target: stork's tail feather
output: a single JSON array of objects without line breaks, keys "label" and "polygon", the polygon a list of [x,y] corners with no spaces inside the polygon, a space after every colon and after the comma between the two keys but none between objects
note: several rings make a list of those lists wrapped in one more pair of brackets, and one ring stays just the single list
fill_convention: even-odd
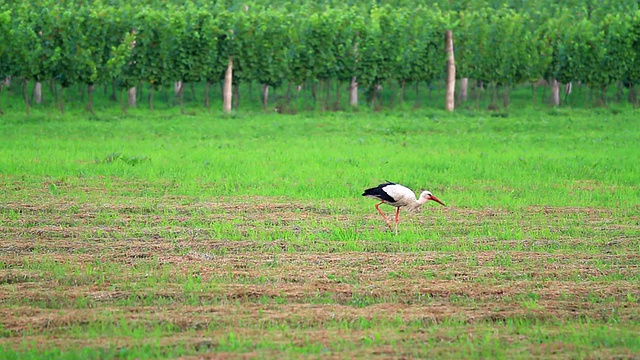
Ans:
[{"label": "stork's tail feather", "polygon": [[379,189],[377,188],[370,188],[365,190],[364,191],[362,195],[363,196],[376,196],[379,194],[377,190]]}]

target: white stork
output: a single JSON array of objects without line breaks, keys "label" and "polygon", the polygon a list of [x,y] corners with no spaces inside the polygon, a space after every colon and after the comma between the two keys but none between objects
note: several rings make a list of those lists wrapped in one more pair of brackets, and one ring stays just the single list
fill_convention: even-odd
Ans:
[{"label": "white stork", "polygon": [[380,213],[391,230],[392,227],[384,213],[380,210],[379,205],[384,203],[396,207],[395,224],[395,231],[397,235],[397,228],[399,220],[399,212],[401,207],[405,207],[411,210],[415,210],[425,203],[430,200],[437,202],[444,206],[447,206],[429,191],[423,191],[417,200],[413,191],[406,187],[392,182],[387,182],[377,186],[377,187],[366,189],[362,195],[382,201],[375,205],[376,209]]}]

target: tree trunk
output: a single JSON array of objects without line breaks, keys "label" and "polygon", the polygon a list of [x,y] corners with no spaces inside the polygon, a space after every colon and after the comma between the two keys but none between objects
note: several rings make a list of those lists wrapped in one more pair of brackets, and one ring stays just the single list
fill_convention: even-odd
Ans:
[{"label": "tree trunk", "polygon": [[121,101],[120,102],[122,112],[126,115],[127,113],[127,106],[125,104],[125,98],[122,94],[122,89],[119,96]]},{"label": "tree trunk", "polygon": [[95,87],[95,85],[93,84],[89,84],[87,89],[88,95],[88,101],[87,110],[93,114],[94,113],[93,102],[93,95]]},{"label": "tree trunk", "polygon": [[382,85],[378,83],[373,85],[370,88],[369,101],[374,111],[380,111],[383,104],[381,98],[380,93],[382,90]]},{"label": "tree trunk", "polygon": [[[9,87],[10,85],[11,80],[11,76],[9,76],[7,77],[1,81],[0,82],[0,103],[1,101],[2,94],[4,87]],[[3,114],[3,109],[2,111],[1,103],[0,105],[0,114]]]},{"label": "tree trunk", "polygon": [[42,86],[41,82],[35,82],[33,91],[35,103],[40,104],[42,103]]},{"label": "tree trunk", "polygon": [[4,114],[3,113],[2,106],[2,95],[4,88],[4,82],[0,82],[0,115]]},{"label": "tree trunk", "polygon": [[183,114],[184,114],[184,82],[180,81],[180,85],[179,89],[178,94],[180,109],[180,113]]},{"label": "tree trunk", "polygon": [[404,98],[405,90],[406,80],[403,79],[401,83],[401,89],[399,93],[399,105],[402,106]]},{"label": "tree trunk", "polygon": [[314,104],[314,106],[317,102],[317,84],[318,83],[314,82],[312,88],[312,96]]},{"label": "tree trunk", "polygon": [[263,84],[262,96],[263,110],[263,111],[267,111],[268,105],[269,90],[269,86],[267,84]]},{"label": "tree trunk", "polygon": [[[168,91],[168,87],[162,86],[161,85],[160,90],[162,94],[162,100],[166,103],[170,102],[169,101]],[[141,92],[143,91],[141,88]],[[155,96],[154,94],[154,98],[155,100]]]},{"label": "tree trunk", "polygon": [[287,89],[285,95],[285,103],[288,107],[290,105],[291,97],[291,89],[292,85],[291,81],[288,81],[288,84]]},{"label": "tree trunk", "polygon": [[503,106],[505,109],[508,108],[509,104],[509,89],[508,85],[505,84],[504,86],[503,93]]},{"label": "tree trunk", "polygon": [[[320,80],[318,87],[318,92],[321,93],[323,89],[325,84],[324,80]],[[325,102],[321,102],[323,103],[320,103],[321,111],[324,111],[325,109]]]},{"label": "tree trunk", "polygon": [[481,94],[480,84],[476,81],[474,81],[474,92],[476,96],[475,103],[476,110],[479,110],[479,102]]},{"label": "tree trunk", "polygon": [[50,79],[49,81],[49,85],[50,91],[53,96],[52,97],[52,106],[57,106],[58,101],[58,97],[57,86],[54,79]]},{"label": "tree trunk", "polygon": [[337,112],[340,108],[340,98],[341,92],[340,94],[340,89],[343,84],[342,81],[338,80],[337,82],[336,89],[336,93],[335,102],[333,106],[333,110]]},{"label": "tree trunk", "polygon": [[498,90],[498,85],[495,83],[491,83],[487,86],[491,88],[491,96],[490,103],[489,107],[493,109],[497,109],[496,100],[497,102]]},{"label": "tree trunk", "polygon": [[233,64],[232,59],[230,56],[228,60],[228,66],[225,75],[224,85],[223,92],[223,112],[230,113],[232,108],[232,82]]},{"label": "tree trunk", "polygon": [[535,107],[536,104],[535,83],[531,83],[532,97],[532,107]]},{"label": "tree trunk", "polygon": [[62,114],[64,114],[64,108],[65,102],[64,93],[65,87],[63,86],[61,86],[60,93],[60,105],[59,107]]},{"label": "tree trunk", "polygon": [[179,93],[182,87],[183,86],[182,81],[175,81],[174,84],[174,96],[179,96]]},{"label": "tree trunk", "polygon": [[239,92],[239,84],[235,84],[237,85],[233,85],[232,89],[233,91],[233,108],[237,109],[238,108],[239,108],[240,93]]},{"label": "tree trunk", "polygon": [[585,87],[585,108],[587,109],[589,108],[590,88],[588,85],[586,86]]},{"label": "tree trunk", "polygon": [[636,91],[633,82],[630,82],[629,85],[629,100],[628,100],[635,109],[636,106]]},{"label": "tree trunk", "polygon": [[[136,88],[136,95],[135,93],[136,100],[136,104],[138,99],[139,100],[140,100],[144,98],[144,88],[143,83],[140,79]],[[167,97],[165,95],[164,99],[166,103],[167,101]],[[151,84],[150,88],[152,86]]]},{"label": "tree trunk", "polygon": [[114,102],[118,101],[116,94],[117,92],[117,84],[115,78],[111,83],[111,94],[109,98],[109,100]]},{"label": "tree trunk", "polygon": [[551,98],[553,107],[554,106],[560,106],[560,85],[558,81],[559,80],[553,79],[552,82],[552,96]]},{"label": "tree trunk", "polygon": [[571,94],[572,90],[572,82],[570,82],[564,85],[564,100],[560,101],[563,103],[566,103],[568,99],[568,95]]},{"label": "tree trunk", "polygon": [[204,106],[205,108],[210,109],[210,95],[211,81],[207,80],[206,82],[205,89],[205,93]]},{"label": "tree trunk", "polygon": [[26,114],[29,115],[30,113],[29,100],[28,93],[27,88],[28,90],[28,84],[29,80],[27,79],[25,79],[23,85],[23,93],[25,102],[26,110]]},{"label": "tree trunk", "polygon": [[148,99],[148,104],[150,111],[154,111],[153,98],[154,100],[154,89],[152,85],[149,90]]},{"label": "tree trunk", "polygon": [[467,78],[463,78],[461,79],[460,80],[460,86],[459,101],[461,102],[465,102],[467,101],[468,93],[468,85],[469,79]]},{"label": "tree trunk", "polygon": [[354,108],[358,106],[358,88],[357,77],[353,76],[350,83],[350,87],[349,100],[350,106]]},{"label": "tree trunk", "polygon": [[624,95],[624,87],[621,81],[617,81],[616,84],[617,91],[616,93],[616,97],[615,101],[618,103],[620,103],[621,102]]},{"label": "tree trunk", "polygon": [[296,88],[296,113],[300,112],[299,111],[299,98],[300,92],[302,89],[302,85],[297,85]]},{"label": "tree trunk", "polygon": [[326,110],[330,110],[329,101],[330,103],[330,98],[331,80],[329,79],[327,79],[325,85],[326,83],[326,95],[324,103],[324,107]]},{"label": "tree trunk", "polygon": [[446,95],[445,108],[449,111],[453,111],[455,105],[454,101],[455,91],[455,74],[456,74],[452,31],[448,29],[445,34],[445,48],[447,55],[447,82]]},{"label": "tree trunk", "polygon": [[128,107],[136,108],[136,87],[131,87],[133,88],[128,89],[127,94],[127,101]]}]

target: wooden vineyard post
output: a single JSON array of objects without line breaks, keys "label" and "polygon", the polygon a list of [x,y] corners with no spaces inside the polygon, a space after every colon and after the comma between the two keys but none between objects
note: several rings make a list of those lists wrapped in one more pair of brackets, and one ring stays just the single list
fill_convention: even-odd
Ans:
[{"label": "wooden vineyard post", "polygon": [[558,80],[554,79],[552,81],[552,102],[553,106],[560,106],[561,103],[560,98],[560,84]]},{"label": "wooden vineyard post", "polygon": [[226,113],[230,113],[232,108],[232,82],[233,62],[231,57],[229,57],[228,66],[225,75],[224,85],[223,92],[223,111]]},{"label": "wooden vineyard post", "polygon": [[467,101],[468,87],[468,78],[462,78],[460,82],[460,86],[459,101],[461,102],[465,102]]},{"label": "wooden vineyard post", "polygon": [[131,87],[133,88],[129,88],[127,92],[128,106],[131,107],[136,107],[136,87]]},{"label": "wooden vineyard post", "polygon": [[446,98],[446,102],[445,106],[446,110],[453,111],[455,104],[454,100],[455,90],[455,78],[456,74],[453,44],[452,30],[447,30],[445,34],[445,50],[447,54],[447,77]]},{"label": "wooden vineyard post", "polygon": [[358,90],[357,77],[353,76],[350,82],[349,91],[349,100],[350,106],[354,108],[358,106]]}]

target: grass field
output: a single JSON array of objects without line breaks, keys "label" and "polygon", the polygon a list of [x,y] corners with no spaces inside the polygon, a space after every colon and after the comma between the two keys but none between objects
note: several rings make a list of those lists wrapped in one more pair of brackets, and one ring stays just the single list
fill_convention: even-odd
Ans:
[{"label": "grass field", "polygon": [[[295,115],[255,114],[181,116],[166,112],[131,111],[128,115],[50,115],[36,111],[29,117],[11,112],[0,119],[0,352],[5,359],[52,357],[76,358],[241,357],[276,358],[318,357],[327,358],[639,358],[640,350],[640,128],[637,111],[549,109],[513,111],[506,117],[492,117],[491,113],[460,111],[452,114],[426,109],[414,112],[351,112]],[[416,189],[429,189],[449,206],[430,203],[417,213],[402,213],[398,236],[386,229],[371,200],[361,197],[362,190],[388,179]]]}]

